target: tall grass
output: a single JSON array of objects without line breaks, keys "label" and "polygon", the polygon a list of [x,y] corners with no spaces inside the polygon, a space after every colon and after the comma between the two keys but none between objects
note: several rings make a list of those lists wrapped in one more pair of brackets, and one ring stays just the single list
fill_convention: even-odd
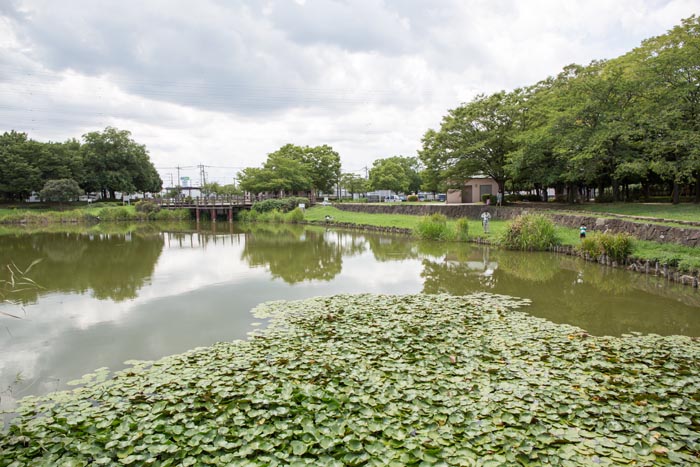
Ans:
[{"label": "tall grass", "polygon": [[304,212],[298,207],[286,213],[276,209],[261,212],[257,210],[240,211],[237,218],[240,222],[249,223],[259,222],[270,223],[298,223],[304,221]]},{"label": "tall grass", "polygon": [[458,219],[455,224],[455,239],[459,241],[466,242],[469,240],[469,224],[467,218],[462,217]]},{"label": "tall grass", "polygon": [[502,245],[507,248],[517,250],[546,250],[561,243],[553,223],[548,217],[540,214],[524,214],[513,220],[499,240]]},{"label": "tall grass", "polygon": [[437,213],[429,216],[426,216],[421,219],[416,226],[415,231],[418,237],[425,240],[447,240],[451,237],[451,233],[447,225],[447,218],[442,214]]},{"label": "tall grass", "polygon": [[604,254],[614,260],[622,263],[627,257],[631,255],[634,249],[634,240],[629,234],[623,233],[594,233],[589,237],[583,239],[579,248],[580,252],[594,258],[598,258]]}]

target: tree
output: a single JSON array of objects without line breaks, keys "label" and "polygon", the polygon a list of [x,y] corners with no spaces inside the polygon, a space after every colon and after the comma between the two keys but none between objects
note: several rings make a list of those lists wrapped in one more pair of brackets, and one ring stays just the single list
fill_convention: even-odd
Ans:
[{"label": "tree", "polygon": [[31,164],[32,154],[36,147],[36,143],[28,139],[27,134],[14,131],[0,135],[0,192],[5,198],[21,200],[28,197],[33,192],[41,188],[41,171]]},{"label": "tree", "polygon": [[326,144],[321,146],[303,148],[302,156],[301,160],[306,164],[309,171],[309,176],[314,189],[326,193],[331,192],[340,179],[341,165],[339,154]]},{"label": "tree", "polygon": [[77,200],[84,192],[76,181],[71,179],[57,179],[47,181],[40,193],[40,198],[43,200],[57,202],[67,202]]},{"label": "tree", "polygon": [[241,188],[252,193],[275,192],[284,193],[313,190],[326,192],[331,191],[340,178],[340,157],[330,146],[302,147],[291,144],[287,144],[269,155],[262,168],[245,168],[238,175]]},{"label": "tree", "polygon": [[101,191],[106,198],[107,193],[114,199],[116,190],[125,193],[131,193],[139,191],[148,192],[158,192],[162,187],[162,181],[151,161],[145,146],[137,143],[132,139],[129,131],[108,127],[102,132],[91,132],[82,136],[85,142],[82,148],[87,174],[85,186],[90,191]]},{"label": "tree", "polygon": [[640,104],[639,114],[645,131],[644,148],[652,157],[650,169],[673,185],[672,199],[675,204],[679,202],[680,185],[695,180],[696,202],[700,202],[700,18],[694,15],[663,35],[646,40],[629,55],[637,61],[641,87],[646,90],[645,99]]},{"label": "tree", "polygon": [[350,173],[344,173],[341,177],[340,182],[341,186],[352,195],[359,193],[367,193],[369,184],[367,180],[360,176],[356,174]]},{"label": "tree", "polygon": [[391,158],[375,160],[372,168],[369,173],[369,182],[371,187],[375,190],[388,190],[396,192],[406,192],[409,188],[411,181],[407,173],[403,164],[395,157]]},{"label": "tree", "polygon": [[506,166],[509,157],[516,148],[515,138],[519,107],[516,103],[520,89],[510,94],[502,91],[489,96],[479,95],[470,102],[449,111],[443,119],[440,130],[437,134],[424,138],[431,146],[422,150],[432,158],[439,157],[439,160],[429,160],[431,167],[444,167],[443,176],[453,184],[460,186],[464,180],[479,174],[488,175],[498,183],[500,191],[503,191],[509,176]]}]

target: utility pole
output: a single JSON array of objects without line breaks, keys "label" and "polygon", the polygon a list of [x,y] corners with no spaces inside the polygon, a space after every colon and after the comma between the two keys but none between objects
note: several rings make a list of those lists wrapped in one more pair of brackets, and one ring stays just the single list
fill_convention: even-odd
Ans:
[{"label": "utility pole", "polygon": [[200,187],[203,187],[206,183],[206,178],[205,167],[202,163],[198,166],[200,170]]},{"label": "utility pole", "polygon": [[178,187],[179,187],[181,183],[180,172],[181,168],[182,167],[178,166],[175,168],[177,169],[177,173]]}]

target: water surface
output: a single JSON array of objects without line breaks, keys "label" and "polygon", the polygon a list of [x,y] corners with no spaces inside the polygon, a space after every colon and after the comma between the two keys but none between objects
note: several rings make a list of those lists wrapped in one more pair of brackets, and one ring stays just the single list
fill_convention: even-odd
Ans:
[{"label": "water surface", "polygon": [[[258,324],[249,311],[260,302],[343,293],[445,293],[459,295],[483,291],[529,298],[533,303],[527,312],[552,321],[576,325],[596,335],[636,332],[700,336],[700,294],[692,288],[671,284],[662,279],[606,268],[570,257],[547,254],[511,252],[473,245],[418,242],[405,237],[286,225],[260,226],[246,230],[225,223],[214,226],[103,225],[88,231],[15,232],[0,234],[0,262],[4,301],[0,309],[0,405],[9,408],[18,397],[63,389],[67,382],[102,366],[117,370],[129,359],[149,360],[222,341],[244,338]],[[40,260],[26,274],[23,286],[21,273],[35,261]]]}]

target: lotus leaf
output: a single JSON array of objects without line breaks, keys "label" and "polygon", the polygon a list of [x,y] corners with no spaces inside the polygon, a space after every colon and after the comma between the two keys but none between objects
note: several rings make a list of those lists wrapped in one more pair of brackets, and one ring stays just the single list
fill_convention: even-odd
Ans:
[{"label": "lotus leaf", "polygon": [[253,313],[270,324],[253,332],[249,340],[215,344],[153,362],[131,361],[130,367],[109,377],[104,368],[82,378],[78,389],[23,400],[0,438],[0,467],[19,465],[347,465],[614,465],[700,464],[700,344],[692,338],[633,334],[617,337],[594,337],[573,326],[557,324],[517,311],[529,301],[479,292],[462,298],[443,295],[346,295],[261,304]]}]

